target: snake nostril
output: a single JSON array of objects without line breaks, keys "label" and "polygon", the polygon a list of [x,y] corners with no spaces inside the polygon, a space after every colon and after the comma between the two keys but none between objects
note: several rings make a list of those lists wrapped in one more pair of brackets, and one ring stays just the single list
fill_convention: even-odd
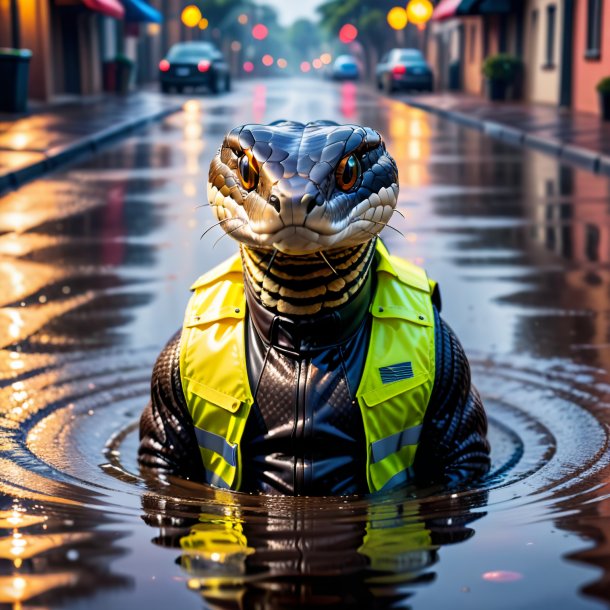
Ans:
[{"label": "snake nostril", "polygon": [[272,207],[279,213],[280,211],[280,199],[275,195],[271,195],[269,198],[269,202]]},{"label": "snake nostril", "polygon": [[311,213],[316,206],[321,204],[319,197],[314,195],[306,194],[302,200],[302,204],[306,205],[307,214]]}]

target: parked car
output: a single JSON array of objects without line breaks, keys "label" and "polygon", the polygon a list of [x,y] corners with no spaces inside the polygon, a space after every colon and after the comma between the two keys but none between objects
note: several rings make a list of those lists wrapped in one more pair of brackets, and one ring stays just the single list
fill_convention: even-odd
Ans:
[{"label": "parked car", "polygon": [[391,93],[396,90],[403,89],[415,89],[427,91],[433,91],[433,72],[418,49],[402,48],[395,48],[384,55],[376,67],[376,78],[378,89]]},{"label": "parked car", "polygon": [[358,80],[360,76],[360,70],[357,61],[353,56],[345,54],[346,55],[339,55],[332,64],[331,77],[334,80]]},{"label": "parked car", "polygon": [[214,93],[221,91],[229,91],[231,87],[231,78],[228,64],[219,50],[213,44],[204,42],[182,42],[172,46],[164,58],[159,64],[159,73],[161,90],[168,93],[172,87],[181,92],[185,86],[197,87],[204,86],[210,89]]}]

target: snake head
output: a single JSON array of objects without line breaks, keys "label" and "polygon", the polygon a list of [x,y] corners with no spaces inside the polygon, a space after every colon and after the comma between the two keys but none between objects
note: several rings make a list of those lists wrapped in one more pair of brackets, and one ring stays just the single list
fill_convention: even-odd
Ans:
[{"label": "snake head", "polygon": [[328,121],[318,121],[305,124],[288,121],[279,121],[266,125],[251,124],[235,128],[225,138],[221,147],[211,163],[208,182],[208,198],[214,212],[225,232],[246,246],[261,249],[275,249],[286,254],[300,255],[358,245],[374,238],[388,222],[396,205],[398,194],[398,171],[394,161],[387,151],[379,133],[373,129],[356,125],[341,125]]}]

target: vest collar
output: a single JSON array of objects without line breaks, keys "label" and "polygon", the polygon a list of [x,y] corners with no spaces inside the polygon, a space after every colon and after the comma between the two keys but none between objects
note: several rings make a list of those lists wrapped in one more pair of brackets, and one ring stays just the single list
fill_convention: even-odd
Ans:
[{"label": "vest collar", "polygon": [[327,314],[312,316],[304,319],[288,317],[270,311],[261,304],[246,279],[244,283],[247,304],[250,317],[259,336],[267,344],[286,352],[301,355],[305,353],[323,350],[345,343],[361,326],[369,309],[372,293],[373,274],[371,268],[368,273],[368,277],[357,294],[346,304]]}]

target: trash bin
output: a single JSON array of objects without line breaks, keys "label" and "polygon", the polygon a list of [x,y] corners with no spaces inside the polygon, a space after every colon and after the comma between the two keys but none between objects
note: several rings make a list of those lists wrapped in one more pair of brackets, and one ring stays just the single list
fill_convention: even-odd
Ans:
[{"label": "trash bin", "polygon": [[115,61],[116,65],[116,92],[123,95],[129,93],[130,84],[134,65],[132,61],[124,56],[118,56]]},{"label": "trash bin", "polygon": [[29,69],[29,64],[32,53],[29,49],[22,49],[0,48],[0,111],[21,113],[27,111]]},{"label": "trash bin", "polygon": [[449,80],[448,87],[450,91],[457,91],[461,89],[461,65],[460,60],[455,60],[450,63],[449,68]]},{"label": "trash bin", "polygon": [[117,89],[117,66],[116,61],[112,60],[113,61],[107,61],[103,63],[103,69],[102,73],[103,77],[103,90],[106,92],[110,92],[114,93]]}]

